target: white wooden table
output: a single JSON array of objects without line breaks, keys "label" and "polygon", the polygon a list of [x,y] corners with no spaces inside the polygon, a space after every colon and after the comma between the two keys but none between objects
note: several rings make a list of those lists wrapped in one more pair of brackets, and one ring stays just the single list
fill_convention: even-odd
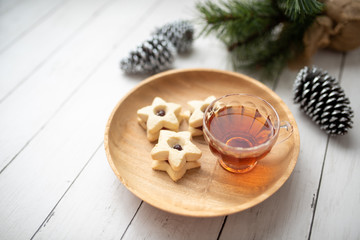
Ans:
[{"label": "white wooden table", "polygon": [[[106,159],[103,143],[103,136],[107,119],[114,106],[125,94],[142,81],[144,77],[129,77],[119,70],[119,60],[150,34],[155,27],[174,20],[196,18],[195,2],[188,0],[177,1],[161,0],[133,1],[118,0],[0,0],[0,239],[238,239],[360,239],[360,96],[359,92],[360,60],[360,49],[345,54],[321,50],[314,58],[314,64],[325,69],[340,80],[355,112],[354,127],[345,137],[329,137],[292,103],[292,87],[296,72],[286,69],[275,84],[269,84],[284,100],[295,116],[300,131],[301,149],[298,162],[292,175],[279,191],[262,203],[248,210],[228,216],[212,218],[193,218],[174,215],[154,208],[136,197],[123,186],[113,173]],[[191,54],[177,57],[173,68],[188,68],[201,67],[231,70],[227,52],[222,44],[214,37],[196,39]]]}]

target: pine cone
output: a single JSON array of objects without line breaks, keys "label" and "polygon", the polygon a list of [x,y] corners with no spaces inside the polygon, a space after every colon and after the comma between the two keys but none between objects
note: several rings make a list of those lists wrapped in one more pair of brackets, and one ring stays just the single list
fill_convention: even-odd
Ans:
[{"label": "pine cone", "polygon": [[155,35],[145,41],[133,51],[131,51],[128,57],[121,60],[120,67],[124,72],[132,74],[153,73],[159,72],[168,69],[174,61],[174,55],[175,51],[174,46],[170,43],[168,39],[163,36],[159,35]]},{"label": "pine cone", "polygon": [[311,69],[305,66],[297,75],[294,85],[294,99],[295,103],[300,103],[300,108],[316,123],[328,134],[333,135],[345,135],[352,126],[353,111],[350,106],[350,101],[345,95],[344,91],[334,77],[329,76],[328,73],[314,67]]},{"label": "pine cone", "polygon": [[194,28],[190,22],[182,20],[178,20],[178,21],[173,22],[165,25],[155,31],[154,34],[159,35],[163,35],[168,38],[171,43],[176,47],[178,53],[183,53],[188,51],[191,49],[192,41],[193,43]]}]

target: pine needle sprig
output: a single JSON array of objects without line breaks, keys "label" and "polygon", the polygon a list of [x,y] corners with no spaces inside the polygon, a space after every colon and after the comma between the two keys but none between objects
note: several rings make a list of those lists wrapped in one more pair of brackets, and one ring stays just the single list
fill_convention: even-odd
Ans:
[{"label": "pine needle sprig", "polygon": [[[296,56],[303,51],[302,36],[307,28],[312,22],[309,21],[300,27],[292,22],[281,23],[271,32],[264,33],[263,36],[252,41],[247,44],[244,44],[232,51],[232,61],[235,69],[245,68],[254,71],[260,71],[260,77],[263,78],[274,79],[288,61]],[[278,31],[277,35],[274,31]]]},{"label": "pine needle sprig", "polygon": [[215,32],[218,38],[230,45],[240,42],[245,42],[248,38],[252,38],[262,33],[266,30],[276,25],[280,20],[281,11],[270,6],[273,4],[269,1],[258,2],[257,4],[250,4],[247,2],[231,0],[227,2],[222,1],[219,6],[212,2],[208,1],[204,3],[198,3],[197,8],[200,12],[205,23],[203,33],[208,34],[212,32]]},{"label": "pine needle sprig", "polygon": [[316,15],[322,12],[324,7],[324,4],[318,1],[314,0],[281,0],[283,1],[279,1],[279,5],[284,11],[285,15],[293,21],[305,21],[306,18]]},{"label": "pine needle sprig", "polygon": [[200,3],[196,5],[204,24],[203,30],[201,34],[206,34],[215,33],[220,40],[225,43],[231,54],[233,65],[236,71],[243,68],[260,71],[262,76],[271,79],[278,75],[287,62],[301,53],[303,49],[302,39],[305,32],[312,23],[317,15],[322,12],[322,3],[317,2],[317,0],[257,0],[251,1],[237,0],[230,0],[215,3],[208,1]]}]

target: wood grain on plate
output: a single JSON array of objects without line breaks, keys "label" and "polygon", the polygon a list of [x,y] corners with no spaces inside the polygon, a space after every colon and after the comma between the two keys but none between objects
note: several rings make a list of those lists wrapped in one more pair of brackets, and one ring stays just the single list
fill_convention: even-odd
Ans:
[{"label": "wood grain on plate", "polygon": [[[152,76],[140,84],[119,102],[111,114],[106,129],[104,142],[108,160],[115,174],[127,188],[137,196],[152,205],[166,211],[181,215],[202,217],[219,216],[238,212],[258,204],[270,196],[280,188],[290,175],[296,163],[299,152],[299,134],[295,120],[285,103],[270,89],[261,83],[247,76],[235,73],[217,70],[203,69],[187,69],[185,70],[173,70]],[[218,97],[230,93],[249,93],[260,96],[271,103],[278,112],[281,120],[287,120],[293,125],[294,131],[291,137],[283,143],[274,146],[272,150],[251,172],[244,174],[236,174],[230,173],[221,168],[216,159],[210,152],[206,143],[202,137],[196,137],[193,141],[203,152],[201,159],[201,168],[188,171],[183,178],[175,184],[166,173],[152,170],[150,152],[154,144],[147,141],[145,130],[138,125],[136,113],[137,109],[151,104],[154,97],[158,96],[167,101],[178,103],[187,108],[186,101],[204,99],[211,95]]]}]

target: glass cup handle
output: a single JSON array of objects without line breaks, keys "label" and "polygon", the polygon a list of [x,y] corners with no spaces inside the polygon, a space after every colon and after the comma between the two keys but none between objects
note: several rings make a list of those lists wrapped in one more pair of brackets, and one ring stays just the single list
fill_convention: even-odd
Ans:
[{"label": "glass cup handle", "polygon": [[280,124],[279,130],[279,134],[278,139],[276,143],[277,144],[284,142],[286,140],[292,135],[293,131],[293,127],[290,122],[286,121],[281,121]]}]

